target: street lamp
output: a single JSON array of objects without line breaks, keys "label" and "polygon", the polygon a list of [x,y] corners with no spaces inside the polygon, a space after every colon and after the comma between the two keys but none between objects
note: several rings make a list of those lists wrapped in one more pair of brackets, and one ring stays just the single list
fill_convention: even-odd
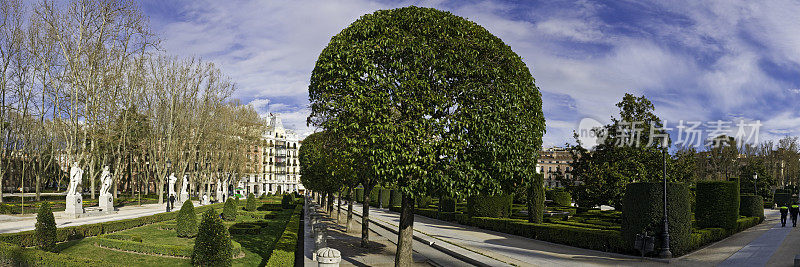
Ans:
[{"label": "street lamp", "polygon": [[758,177],[757,173],[754,173],[753,180],[754,178],[754,194],[757,195],[758,195],[757,188],[757,181]]},{"label": "street lamp", "polygon": [[662,243],[662,248],[659,256],[663,258],[672,258],[672,253],[670,252],[669,241],[669,226],[667,208],[667,180],[666,163],[667,151],[666,144],[663,144],[663,181],[664,179],[663,204],[664,207],[663,212],[663,220]]}]

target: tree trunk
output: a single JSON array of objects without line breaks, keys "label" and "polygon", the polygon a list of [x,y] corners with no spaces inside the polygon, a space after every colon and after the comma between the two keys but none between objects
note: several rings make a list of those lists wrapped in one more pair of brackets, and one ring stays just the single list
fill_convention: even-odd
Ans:
[{"label": "tree trunk", "polygon": [[327,200],[328,208],[328,213],[331,214],[333,213],[334,196],[333,193],[328,193],[328,202]]},{"label": "tree trunk", "polygon": [[362,230],[361,237],[362,235],[361,243],[361,247],[367,248],[369,243],[369,212],[370,194],[366,193],[371,191],[373,186],[368,186],[370,187],[364,186],[364,200],[362,206]]},{"label": "tree trunk", "polygon": [[336,217],[337,224],[340,224],[341,208],[342,202],[341,204],[342,192],[344,191],[343,189],[339,191],[337,197],[337,219]]},{"label": "tree trunk", "polygon": [[413,264],[412,255],[413,234],[414,213],[414,202],[412,197],[404,193],[402,197],[399,227],[399,232],[398,236],[397,251],[395,259],[395,267],[410,266]]},{"label": "tree trunk", "polygon": [[353,201],[355,192],[353,187],[350,187],[348,191],[348,198],[347,202],[348,206],[346,224],[346,232],[350,232],[351,228],[352,228],[353,214]]},{"label": "tree trunk", "polygon": [[[95,192],[95,158],[93,155],[91,161],[89,168],[90,182],[91,199],[96,199]],[[92,141],[92,146],[91,144],[92,151],[93,153],[94,149],[94,141]]]}]

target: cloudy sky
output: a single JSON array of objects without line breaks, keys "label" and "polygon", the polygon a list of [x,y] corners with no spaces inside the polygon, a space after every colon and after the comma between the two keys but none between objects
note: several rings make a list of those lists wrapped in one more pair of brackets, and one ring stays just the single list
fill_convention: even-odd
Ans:
[{"label": "cloudy sky", "polygon": [[[215,62],[239,85],[235,97],[256,107],[260,113],[280,113],[286,126],[302,134],[314,131],[304,124],[308,111],[307,86],[316,58],[332,37],[362,15],[379,10],[414,5],[446,10],[480,24],[505,42],[525,60],[542,92],[547,126],[544,145],[559,145],[572,141],[572,132],[582,118],[593,118],[605,123],[618,112],[615,106],[626,92],[647,96],[655,105],[657,114],[672,128],[680,121],[701,121],[705,127],[712,121],[759,120],[763,125],[759,130],[761,140],[779,138],[784,135],[800,135],[800,22],[800,1],[655,1],[651,3],[620,1],[387,1],[354,0],[350,1],[310,0],[229,1],[203,0],[173,1],[145,0],[141,7],[150,18],[152,27],[164,40],[162,46],[168,53],[186,56],[195,56]],[[736,127],[734,122],[730,131],[735,135]]]}]

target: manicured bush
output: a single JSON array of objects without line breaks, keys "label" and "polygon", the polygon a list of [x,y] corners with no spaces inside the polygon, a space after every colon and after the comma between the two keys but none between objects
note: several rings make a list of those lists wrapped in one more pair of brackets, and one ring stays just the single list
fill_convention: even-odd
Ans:
[{"label": "manicured bush", "polygon": [[402,195],[400,192],[400,191],[393,189],[394,190],[390,190],[390,196],[389,203],[389,207],[400,206],[401,206],[402,202]]},{"label": "manicured bush", "polygon": [[[632,183],[627,185],[622,202],[623,209],[622,214],[621,229],[623,246],[627,252],[634,252],[635,235],[644,232],[656,237],[656,252],[660,247],[661,242],[660,237],[663,230],[663,209],[664,187],[663,183]],[[669,222],[670,246],[673,255],[678,256],[687,253],[691,248],[691,216],[689,200],[689,189],[685,184],[669,183],[667,187],[668,218]]]},{"label": "manicured bush", "polygon": [[379,204],[380,198],[380,193],[381,187],[377,186],[375,186],[369,194],[370,200],[370,206],[375,207],[379,207],[380,203]]},{"label": "manicured bush", "polygon": [[292,214],[292,216],[289,220],[284,231],[277,241],[270,257],[266,265],[270,267],[295,266],[296,253],[298,253],[298,234],[302,234],[301,220],[302,214],[302,207],[297,206]]},{"label": "manicured bush", "polygon": [[236,219],[237,213],[237,209],[236,200],[233,200],[229,198],[228,199],[225,203],[223,210],[223,217],[225,221],[233,221]]},{"label": "manicured bush", "polygon": [[508,218],[511,214],[511,209],[513,200],[513,196],[509,195],[497,195],[493,196],[479,195],[477,196],[469,197],[467,201],[467,212],[471,217],[476,217]]},{"label": "manicured bush", "polygon": [[744,217],[746,218],[741,218],[737,220],[737,225],[736,232],[740,232],[753,226],[760,224],[763,220],[765,218],[757,217]]},{"label": "manicured bush", "polygon": [[99,236],[103,238],[122,240],[137,242],[141,243],[143,240],[141,236],[139,235],[119,234],[107,234]]},{"label": "manicured bush", "polygon": [[246,201],[245,209],[248,211],[256,211],[257,206],[255,197],[253,193],[250,193]]},{"label": "manicured bush", "polygon": [[176,220],[176,225],[175,229],[178,237],[182,237],[189,238],[194,237],[197,233],[197,217],[194,210],[193,204],[190,200],[186,200],[179,211]]},{"label": "manicured bush", "polygon": [[753,217],[764,218],[764,206],[762,197],[757,195],[740,195],[740,204],[739,215],[747,217]]},{"label": "manicured bush", "polygon": [[571,194],[569,192],[565,191],[562,189],[556,189],[551,191],[551,201],[552,199],[554,205],[559,206],[571,206],[572,200]]},{"label": "manicured bush", "polygon": [[12,244],[0,242],[0,265],[5,266],[49,266],[72,267],[95,266],[116,266],[116,264],[102,260],[77,257],[61,254],[49,252],[37,249],[32,249],[25,248]]},{"label": "manicured bush", "polygon": [[478,217],[468,219],[469,225],[484,229],[506,233],[549,242],[590,249],[611,252],[622,252],[626,250],[622,245],[620,232],[615,230],[605,230],[585,228],[566,225],[529,223],[523,220],[517,219]]},{"label": "manicured bush", "polygon": [[698,229],[718,227],[732,231],[736,229],[736,221],[739,217],[739,191],[737,182],[723,181],[705,181],[697,183],[696,211],[695,216]]},{"label": "manicured bush", "polygon": [[281,202],[282,207],[285,209],[289,209],[293,208],[295,200],[293,196],[290,194],[287,194],[283,195]]},{"label": "manicured bush", "polygon": [[779,207],[785,206],[787,207],[791,205],[792,201],[791,193],[781,192],[776,192],[774,195],[774,203]]},{"label": "manicured bush", "polygon": [[259,224],[255,223],[251,223],[241,222],[243,223],[238,223],[234,224],[229,227],[229,234],[248,235],[258,234],[260,233],[262,228]]},{"label": "manicured bush", "polygon": [[204,212],[201,224],[200,224],[192,255],[192,263],[196,265],[205,266],[231,266],[233,254],[233,246],[228,231],[213,209]]},{"label": "manicured bush", "polygon": [[419,196],[414,199],[415,201],[417,209],[418,208],[426,208],[432,203],[433,199],[429,196]]},{"label": "manicured bush", "polygon": [[772,202],[766,202],[765,200],[763,207],[766,209],[772,209],[774,207],[774,203]]},{"label": "manicured bush", "polygon": [[358,203],[362,203],[363,205],[364,199],[364,188],[356,188],[355,191],[356,202]]},{"label": "manicured bush", "polygon": [[390,196],[391,198],[390,191],[392,190],[385,188],[381,188],[380,191],[380,195],[379,193],[380,199],[379,197],[382,207],[387,208],[389,207],[390,201]]},{"label": "manicured bush", "polygon": [[37,216],[37,221],[35,225],[36,239],[37,246],[41,249],[48,250],[54,246],[56,242],[56,235],[57,229],[53,213],[48,202],[43,202],[40,206]]},{"label": "manicured bush", "polygon": [[528,202],[527,209],[529,214],[529,218],[530,222],[537,223],[542,223],[544,218],[544,214],[545,202],[546,195],[544,185],[544,178],[542,174],[534,174],[532,181],[527,187],[526,202]]},{"label": "manicured bush", "polygon": [[439,200],[439,211],[442,212],[455,212],[456,210],[456,200],[452,198],[448,197],[444,197]]}]

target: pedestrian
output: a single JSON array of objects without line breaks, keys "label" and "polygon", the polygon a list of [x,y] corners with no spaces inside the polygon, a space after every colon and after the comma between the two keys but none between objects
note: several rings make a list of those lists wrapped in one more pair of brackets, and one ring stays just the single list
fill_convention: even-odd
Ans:
[{"label": "pedestrian", "polygon": [[791,219],[793,223],[793,227],[796,227],[797,223],[798,212],[800,211],[797,204],[793,205],[792,205],[790,209],[789,209],[791,217]]},{"label": "pedestrian", "polygon": [[781,221],[782,227],[786,227],[785,226],[787,219],[788,211],[788,207],[784,206],[782,206],[780,207]]},{"label": "pedestrian", "polygon": [[175,195],[174,197],[174,195],[170,195],[169,200],[171,207],[174,208]]}]

